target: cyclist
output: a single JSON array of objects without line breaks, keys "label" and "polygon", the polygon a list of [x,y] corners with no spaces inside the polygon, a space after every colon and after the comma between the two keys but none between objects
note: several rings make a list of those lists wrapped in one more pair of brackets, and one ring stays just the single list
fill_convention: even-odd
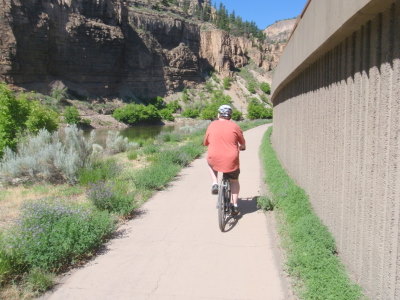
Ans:
[{"label": "cyclist", "polygon": [[239,160],[239,150],[246,150],[246,143],[242,131],[238,125],[231,120],[232,112],[232,108],[228,105],[221,105],[218,110],[218,119],[214,121],[208,126],[204,139],[204,145],[208,147],[207,158],[210,174],[212,178],[212,194],[218,194],[217,172],[223,172],[228,177],[231,183],[231,191],[232,195],[231,204],[231,208],[232,214],[238,214],[238,195],[240,190],[240,186],[238,178],[240,173]]}]

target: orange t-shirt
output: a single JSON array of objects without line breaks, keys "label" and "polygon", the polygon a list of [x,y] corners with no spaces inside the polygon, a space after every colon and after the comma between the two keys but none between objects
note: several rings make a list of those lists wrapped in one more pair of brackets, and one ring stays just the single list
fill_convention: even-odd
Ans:
[{"label": "orange t-shirt", "polygon": [[209,165],[216,171],[228,173],[237,170],[239,167],[239,144],[244,145],[245,141],[242,131],[236,123],[230,120],[220,119],[212,122],[207,129],[204,139],[204,145],[208,147],[207,160]]}]

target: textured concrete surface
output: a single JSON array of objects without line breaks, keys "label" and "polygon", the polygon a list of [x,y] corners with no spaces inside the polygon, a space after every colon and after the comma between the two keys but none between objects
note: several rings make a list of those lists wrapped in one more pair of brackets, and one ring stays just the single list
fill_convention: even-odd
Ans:
[{"label": "textured concrete surface", "polygon": [[[400,299],[399,215],[400,209],[400,25],[400,1],[396,2],[382,13],[376,14],[345,39],[337,41],[336,46],[327,52],[274,95],[274,119],[273,144],[283,164],[291,175],[309,194],[314,209],[333,234],[337,242],[339,254],[354,280],[362,286],[370,299]],[[321,15],[330,12],[321,10]]]},{"label": "textured concrete surface", "polygon": [[343,39],[359,28],[373,16],[387,9],[395,0],[322,0],[311,0],[303,13],[299,22],[280,60],[279,64],[274,73],[274,79],[272,85],[272,91],[278,91],[284,87],[294,78],[302,72],[310,65],[332,48],[336,46]]},{"label": "textured concrete surface", "polygon": [[75,271],[52,294],[46,295],[44,299],[179,299],[288,299],[277,258],[274,253],[277,246],[271,226],[262,212],[257,210],[254,198],[260,194],[261,177],[258,151],[262,136],[268,126],[262,126],[246,132],[247,150],[241,153],[241,195],[243,199],[240,203],[242,216],[229,232],[221,233],[217,224],[216,196],[212,196],[210,192],[211,184],[205,158],[196,160],[190,167],[183,170],[176,181],[166,190],[158,193],[143,206],[143,215],[129,222],[121,229],[124,233],[121,238],[111,241],[105,254],[99,256],[85,267]]}]

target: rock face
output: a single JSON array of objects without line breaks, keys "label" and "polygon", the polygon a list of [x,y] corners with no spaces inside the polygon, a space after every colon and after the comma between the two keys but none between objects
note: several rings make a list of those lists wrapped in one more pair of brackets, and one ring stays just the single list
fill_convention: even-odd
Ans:
[{"label": "rock face", "polygon": [[278,21],[271,25],[267,27],[264,31],[268,40],[271,42],[278,43],[286,43],[288,40],[292,31],[294,28],[296,21],[296,19],[290,19],[286,20]]},{"label": "rock face", "polygon": [[287,20],[279,21],[267,27],[264,31],[266,35],[267,47],[268,48],[263,51],[269,53],[269,55],[265,61],[264,59],[264,68],[271,70],[274,69],[277,65],[290,36],[294,28],[297,19],[289,19]]},{"label": "rock face", "polygon": [[[150,1],[138,0],[3,0],[0,4],[0,12],[4,17],[0,19],[0,80],[30,89],[47,93],[54,82],[61,83],[66,86],[71,94],[78,97],[137,97],[142,98],[162,95],[202,81],[204,73],[212,69],[227,75],[247,63],[251,57],[259,65],[269,69],[270,65],[264,62],[271,50],[268,45],[256,48],[250,41],[243,38],[230,37],[227,33],[215,29],[203,30],[202,24],[191,21],[169,11],[149,10],[145,5]],[[195,0],[196,4],[201,4],[205,1]]]}]

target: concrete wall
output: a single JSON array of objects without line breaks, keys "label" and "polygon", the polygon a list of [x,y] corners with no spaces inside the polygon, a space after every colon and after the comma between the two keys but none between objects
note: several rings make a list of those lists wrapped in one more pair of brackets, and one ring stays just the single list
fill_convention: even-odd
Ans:
[{"label": "concrete wall", "polygon": [[[355,15],[348,20],[342,20],[336,25],[337,30],[326,31],[327,35],[297,59],[285,60],[303,50],[295,48],[303,33],[305,43],[308,35],[312,37],[319,35],[311,31],[302,31],[303,26],[301,22],[313,24],[315,32],[321,30],[316,23],[305,19],[314,17],[306,12],[295,33],[292,45],[286,49],[274,79],[274,125],[272,143],[281,161],[290,174],[308,193],[315,211],[333,234],[336,240],[339,254],[353,279],[363,287],[367,296],[373,299],[400,299],[400,233],[399,229],[400,199],[400,1],[395,0],[389,5],[376,6],[376,14],[371,9],[376,2],[362,3],[359,11],[352,11]],[[360,24],[347,35],[343,36],[346,24]],[[346,11],[346,1],[336,0],[336,6]],[[325,16],[336,11],[319,10]],[[361,14],[365,7],[369,7],[369,14]],[[309,10],[313,3],[322,1],[311,1]]]}]

